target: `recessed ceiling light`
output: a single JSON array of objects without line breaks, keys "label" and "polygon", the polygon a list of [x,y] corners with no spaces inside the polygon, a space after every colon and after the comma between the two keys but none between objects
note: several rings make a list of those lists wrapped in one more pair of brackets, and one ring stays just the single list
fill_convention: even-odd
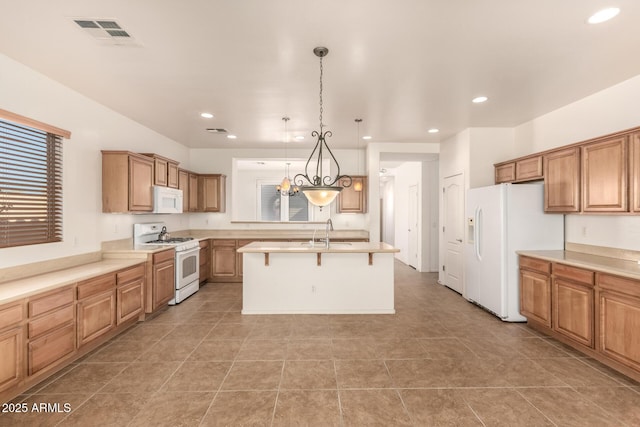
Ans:
[{"label": "recessed ceiling light", "polygon": [[236,135],[230,134],[226,136],[228,137],[226,138],[231,139],[236,139],[237,137]]},{"label": "recessed ceiling light", "polygon": [[299,136],[295,136],[295,140],[302,141],[300,140],[304,140],[305,137],[301,135],[297,135]]},{"label": "recessed ceiling light", "polygon": [[613,18],[619,14],[620,10],[621,9],[613,7],[611,8],[607,8],[599,11],[594,14],[589,18],[587,22],[591,24],[596,24],[604,22],[609,20]]},{"label": "recessed ceiling light", "polygon": [[203,118],[205,118],[209,119],[214,117],[214,115],[210,113],[204,112],[199,115]]},{"label": "recessed ceiling light", "polygon": [[372,136],[363,136],[362,139],[365,140],[371,140],[372,138]]},{"label": "recessed ceiling light", "polygon": [[428,133],[438,133],[439,131],[440,130],[436,128],[432,128],[428,130]]},{"label": "recessed ceiling light", "polygon": [[473,99],[472,100],[473,103],[482,103],[488,100],[489,99],[485,96],[479,96]]}]

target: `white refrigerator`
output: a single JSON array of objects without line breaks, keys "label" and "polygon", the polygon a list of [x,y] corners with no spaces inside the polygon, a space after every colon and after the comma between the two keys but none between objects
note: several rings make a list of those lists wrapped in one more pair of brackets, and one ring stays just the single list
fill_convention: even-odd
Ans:
[{"label": "white refrigerator", "polygon": [[519,272],[517,250],[564,250],[564,216],[560,214],[544,214],[543,183],[532,184],[504,184],[470,189],[467,194],[466,207],[466,236],[463,296],[468,300],[484,308],[504,321],[512,322],[527,321],[519,312]]}]

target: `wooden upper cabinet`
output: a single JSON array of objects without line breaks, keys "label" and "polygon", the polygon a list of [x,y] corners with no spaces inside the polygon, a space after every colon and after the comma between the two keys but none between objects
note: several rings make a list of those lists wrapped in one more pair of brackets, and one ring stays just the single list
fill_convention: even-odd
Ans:
[{"label": "wooden upper cabinet", "polygon": [[541,154],[537,156],[531,157],[523,159],[516,161],[515,166],[515,182],[538,180],[543,178],[543,158]]},{"label": "wooden upper cabinet", "polygon": [[153,211],[152,187],[154,180],[154,165],[153,160],[146,156],[124,151],[102,151],[102,210],[106,213],[149,212]]},{"label": "wooden upper cabinet", "polygon": [[226,176],[221,174],[206,174],[198,176],[198,210],[206,212],[225,212],[226,206]]},{"label": "wooden upper cabinet", "polygon": [[198,175],[193,173],[189,173],[189,179],[188,177],[189,182],[188,189],[188,197],[183,197],[183,201],[188,199],[188,207],[187,211],[194,212],[198,211],[198,193],[199,184]]},{"label": "wooden upper cabinet", "polygon": [[[367,176],[352,176],[352,181],[351,186],[343,188],[343,189],[339,194],[337,200],[337,213],[367,213]],[[341,180],[338,184],[343,187],[348,182],[348,180]],[[361,186],[360,190],[356,190],[358,182]]]},{"label": "wooden upper cabinet", "polygon": [[189,212],[189,172],[185,170],[179,169],[178,174],[178,189],[182,190],[183,194],[183,212]]},{"label": "wooden upper cabinet", "polygon": [[515,162],[510,162],[508,163],[495,165],[495,184],[506,183],[515,181],[516,177],[515,173],[516,167]]},{"label": "wooden upper cabinet", "polygon": [[179,183],[178,180],[178,165],[179,163],[171,159],[166,158],[153,153],[143,153],[144,155],[152,158],[154,162],[154,185],[164,186],[174,188],[178,188]]},{"label": "wooden upper cabinet", "polygon": [[587,144],[581,147],[582,151],[582,180],[583,184],[582,193],[583,212],[628,212],[627,170],[628,166],[627,147],[627,136],[623,135],[597,142]]},{"label": "wooden upper cabinet", "polygon": [[566,149],[562,149],[545,154],[543,158],[544,178],[544,206],[545,212],[556,213],[580,212],[580,150],[578,146]]},{"label": "wooden upper cabinet", "polygon": [[630,210],[635,213],[640,213],[640,131],[631,135],[630,140],[631,162],[630,166],[631,174],[630,178],[631,192]]}]

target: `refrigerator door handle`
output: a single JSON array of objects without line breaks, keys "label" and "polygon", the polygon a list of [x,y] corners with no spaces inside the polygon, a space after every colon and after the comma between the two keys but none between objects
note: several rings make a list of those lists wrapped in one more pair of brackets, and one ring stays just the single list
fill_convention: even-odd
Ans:
[{"label": "refrigerator door handle", "polygon": [[483,213],[482,208],[476,208],[475,216],[474,239],[475,246],[474,251],[475,251],[475,255],[478,261],[482,261],[481,246],[481,241],[482,235],[481,231],[482,223],[482,215]]}]

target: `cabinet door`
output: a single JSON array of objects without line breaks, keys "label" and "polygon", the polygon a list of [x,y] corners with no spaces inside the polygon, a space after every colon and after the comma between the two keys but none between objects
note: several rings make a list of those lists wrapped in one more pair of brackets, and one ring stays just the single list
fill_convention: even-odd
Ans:
[{"label": "cabinet door", "polygon": [[198,196],[199,192],[198,190],[199,186],[199,182],[198,175],[191,173],[189,175],[189,180],[188,203],[188,211],[193,212],[198,211]]},{"label": "cabinet door", "polygon": [[226,196],[225,190],[226,180],[224,175],[217,174],[213,175],[199,175],[199,210],[207,212],[225,212],[225,200]]},{"label": "cabinet door", "polygon": [[559,333],[573,340],[589,347],[594,347],[594,291],[592,286],[577,283],[560,278],[555,278],[553,282],[553,312],[554,318],[553,329]]},{"label": "cabinet door", "polygon": [[28,348],[28,374],[33,375],[42,370],[54,365],[59,361],[75,351],[75,335],[76,329],[74,323],[70,323],[65,326],[54,331],[38,339],[30,341]]},{"label": "cabinet door", "polygon": [[515,179],[515,162],[511,162],[509,163],[495,166],[495,182],[496,184],[508,182],[513,182]]},{"label": "cabinet door", "polygon": [[154,265],[153,270],[153,308],[154,312],[158,308],[168,303],[175,296],[175,263],[173,259],[160,263]]},{"label": "cabinet door", "polygon": [[117,295],[116,324],[120,324],[128,320],[136,317],[143,312],[144,304],[143,293],[144,281],[141,277],[140,279],[122,286],[118,286],[117,291]]},{"label": "cabinet door", "polygon": [[541,179],[543,178],[543,161],[541,155],[529,158],[516,161],[515,168],[515,181],[527,181]]},{"label": "cabinet door", "polygon": [[[343,188],[343,190],[339,193],[337,201],[337,211],[340,213],[366,213],[367,209],[366,197],[367,189],[367,176],[353,176],[351,186]],[[356,183],[362,184],[361,190],[357,191]],[[341,186],[349,182],[342,181],[338,184]]]},{"label": "cabinet door", "polygon": [[580,153],[578,147],[564,149],[552,152],[545,155],[543,159],[544,167],[544,192],[545,212],[576,212],[580,211]]},{"label": "cabinet door", "polygon": [[167,186],[168,182],[168,162],[163,159],[156,158],[154,161],[155,173],[154,185],[164,186]]},{"label": "cabinet door", "polygon": [[108,332],[116,326],[116,291],[114,289],[77,302],[77,310],[78,344],[79,347]]},{"label": "cabinet door", "polygon": [[154,174],[153,160],[147,160],[135,157],[129,157],[129,211],[153,211],[152,188]]},{"label": "cabinet door", "polygon": [[528,319],[539,323],[551,329],[551,283],[550,276],[535,272],[522,269],[520,271],[520,313]]},{"label": "cabinet door", "polygon": [[640,342],[637,338],[640,330],[640,298],[634,297],[613,291],[607,290],[599,293],[599,313],[600,319],[599,328],[600,334],[599,350],[609,357],[635,369],[640,371]]},{"label": "cabinet door", "polygon": [[189,173],[183,170],[179,170],[178,175],[178,188],[183,191],[183,212],[189,212]]},{"label": "cabinet door", "polygon": [[583,212],[624,212],[628,210],[627,189],[627,136],[623,136],[588,144],[582,147],[582,178]]},{"label": "cabinet door", "polygon": [[210,274],[210,245],[208,240],[200,241],[199,268],[199,282],[205,282],[209,278]]},{"label": "cabinet door", "polygon": [[212,278],[232,278],[236,276],[237,268],[236,243],[235,240],[214,240],[211,250],[211,258]]},{"label": "cabinet door", "polygon": [[179,173],[178,168],[178,164],[176,163],[168,162],[167,169],[167,186],[173,188],[179,188],[179,182],[178,175]]},{"label": "cabinet door", "polygon": [[632,135],[631,138],[631,187],[631,210],[636,213],[640,212],[640,132]]},{"label": "cabinet door", "polygon": [[24,336],[23,327],[17,327],[0,333],[0,367],[0,391],[8,389],[17,384],[22,380],[23,374],[23,356]]}]

